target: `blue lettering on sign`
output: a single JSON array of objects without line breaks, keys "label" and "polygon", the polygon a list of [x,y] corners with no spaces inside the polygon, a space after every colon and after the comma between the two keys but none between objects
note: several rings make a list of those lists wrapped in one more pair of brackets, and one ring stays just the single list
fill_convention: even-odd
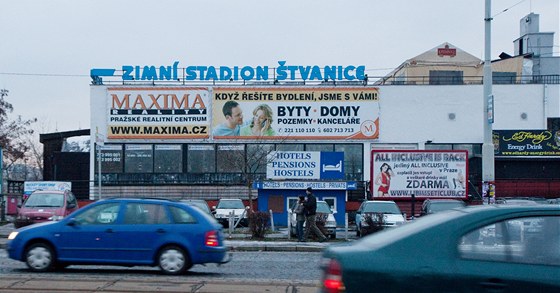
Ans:
[{"label": "blue lettering on sign", "polygon": [[[239,66],[229,67],[221,66],[217,67],[211,66],[188,66],[184,68],[184,72],[180,72],[178,65],[180,61],[176,61],[171,65],[163,65],[159,66],[151,65],[122,65],[122,80],[182,80],[204,80],[202,81],[215,80],[227,81],[234,80],[268,80],[272,78],[269,73],[270,71],[268,66]],[[316,65],[311,66],[295,65],[287,65],[287,61],[278,61],[279,66],[275,70],[274,78],[279,81],[286,80],[314,80],[318,81],[327,80],[365,80],[366,76],[365,71],[365,66],[326,66],[322,68]],[[92,69],[91,74],[94,79],[104,76],[113,76],[112,71],[109,75],[108,69]]]},{"label": "blue lettering on sign", "polygon": [[321,152],[320,169],[320,179],[344,179],[344,152]]}]

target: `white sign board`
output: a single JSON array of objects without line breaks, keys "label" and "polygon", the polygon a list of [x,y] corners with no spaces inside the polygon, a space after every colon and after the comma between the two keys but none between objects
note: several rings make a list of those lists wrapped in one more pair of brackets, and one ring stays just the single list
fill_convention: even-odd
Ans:
[{"label": "white sign board", "polygon": [[31,194],[33,191],[38,190],[51,190],[62,191],[71,190],[71,182],[49,181],[28,181],[24,182],[24,194],[27,195]]},{"label": "white sign board", "polygon": [[467,151],[418,151],[372,150],[371,191],[373,197],[396,197],[401,198],[414,196],[418,198],[463,198],[467,196],[468,155]]}]

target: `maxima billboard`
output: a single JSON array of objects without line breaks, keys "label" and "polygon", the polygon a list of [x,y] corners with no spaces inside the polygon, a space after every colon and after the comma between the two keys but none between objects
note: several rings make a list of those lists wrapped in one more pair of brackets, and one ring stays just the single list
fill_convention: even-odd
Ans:
[{"label": "maxima billboard", "polygon": [[380,198],[386,197],[409,198],[413,195],[418,198],[465,198],[468,193],[468,151],[405,151],[383,150],[373,150],[372,155],[370,188],[373,197]]}]

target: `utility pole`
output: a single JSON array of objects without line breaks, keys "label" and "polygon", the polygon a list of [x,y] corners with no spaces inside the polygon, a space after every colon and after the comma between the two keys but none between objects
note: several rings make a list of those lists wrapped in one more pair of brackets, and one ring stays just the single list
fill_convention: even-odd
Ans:
[{"label": "utility pole", "polygon": [[491,14],[491,0],[485,0],[485,57],[483,71],[483,95],[484,119],[483,123],[484,127],[484,139],[482,147],[482,165],[483,195],[489,196],[489,199],[494,196],[494,182],[495,178],[494,155],[494,148],[492,132],[492,124],[494,121],[494,100],[492,92],[492,79],[491,56],[491,23],[492,19]]}]

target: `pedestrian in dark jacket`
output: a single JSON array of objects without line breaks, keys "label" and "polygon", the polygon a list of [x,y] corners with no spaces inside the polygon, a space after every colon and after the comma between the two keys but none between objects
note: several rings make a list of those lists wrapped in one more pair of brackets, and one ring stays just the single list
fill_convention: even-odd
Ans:
[{"label": "pedestrian in dark jacket", "polygon": [[309,235],[310,231],[314,233],[320,240],[318,241],[322,242],[327,241],[327,237],[324,236],[316,224],[316,217],[317,201],[315,196],[313,195],[311,186],[306,190],[307,198],[304,204],[305,209],[306,221],[306,227],[304,237],[304,241],[306,241]]}]

